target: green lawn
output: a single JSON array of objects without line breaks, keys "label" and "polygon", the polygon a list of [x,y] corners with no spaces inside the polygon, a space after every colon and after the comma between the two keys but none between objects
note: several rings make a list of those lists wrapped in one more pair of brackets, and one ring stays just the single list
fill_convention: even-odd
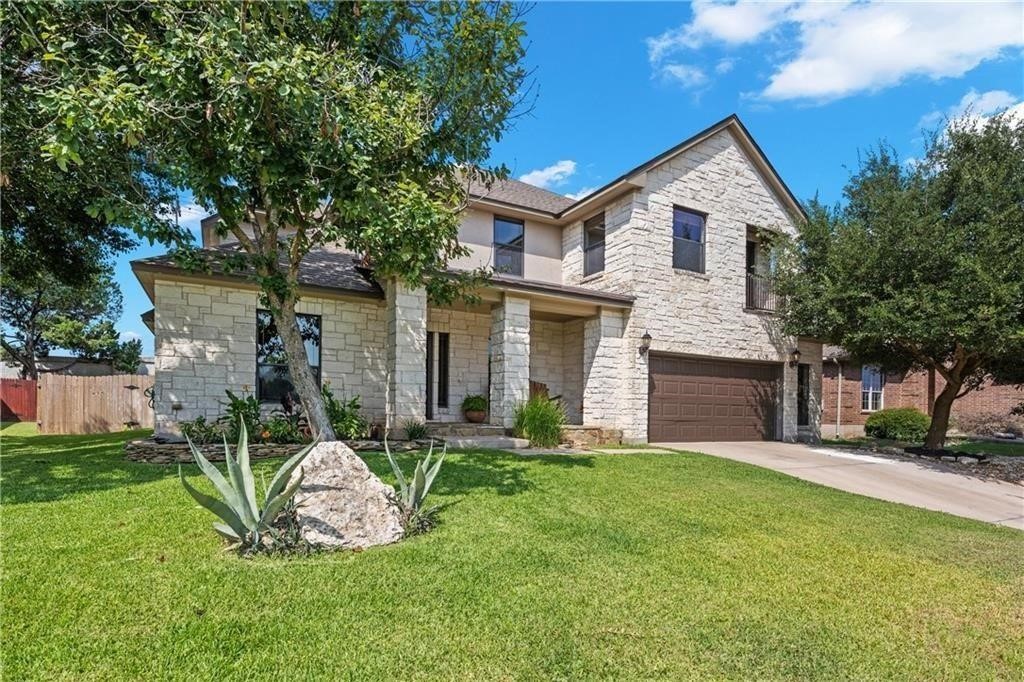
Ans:
[{"label": "green lawn", "polygon": [[[12,426],[2,434],[2,660],[4,679],[198,679],[272,677],[295,679],[554,679],[611,678],[1018,679],[1024,663],[1024,532],[849,495],[735,462],[683,453],[534,457],[488,452],[453,453],[435,485],[443,523],[433,532],[388,548],[294,559],[243,560],[223,551],[206,514],[184,493],[171,468],[123,462],[119,446],[129,435],[73,437],[30,436]],[[388,470],[381,455],[367,456],[376,472]]]}]

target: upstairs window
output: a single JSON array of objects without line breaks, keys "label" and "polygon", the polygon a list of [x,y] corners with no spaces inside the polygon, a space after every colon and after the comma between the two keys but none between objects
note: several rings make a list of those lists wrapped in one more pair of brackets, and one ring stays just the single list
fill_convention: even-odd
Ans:
[{"label": "upstairs window", "polygon": [[883,405],[883,395],[884,379],[880,368],[874,366],[866,365],[862,367],[862,375],[861,379],[862,387],[862,411],[876,411],[882,409]]},{"label": "upstairs window", "polygon": [[523,277],[524,231],[524,221],[498,216],[494,216],[494,241],[493,246],[495,271],[501,274],[509,274]]},{"label": "upstairs window", "polygon": [[705,215],[697,212],[674,206],[673,213],[673,268],[700,273],[705,272]]},{"label": "upstairs window", "polygon": [[[256,344],[257,349],[256,358],[257,373],[256,380],[256,396],[261,402],[279,402],[286,394],[294,391],[287,364],[287,357],[283,342],[279,335],[271,313],[266,310],[258,310],[256,318],[257,325]],[[304,342],[308,362],[318,385],[321,378],[321,317],[316,315],[297,314],[297,319],[299,330]]]},{"label": "upstairs window", "polygon": [[584,277],[603,271],[605,266],[605,223],[604,212],[583,222]]}]

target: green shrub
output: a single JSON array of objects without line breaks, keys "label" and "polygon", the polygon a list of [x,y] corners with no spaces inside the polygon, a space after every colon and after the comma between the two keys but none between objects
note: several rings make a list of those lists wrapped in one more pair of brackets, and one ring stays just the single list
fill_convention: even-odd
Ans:
[{"label": "green shrub", "polygon": [[488,399],[481,395],[467,395],[463,400],[461,406],[462,412],[477,411],[481,411],[486,412],[488,407]]},{"label": "green shrub", "polygon": [[865,422],[865,434],[872,437],[917,443],[923,440],[930,424],[930,418],[915,408],[892,408],[878,411],[870,415]]},{"label": "green shrub", "polygon": [[428,430],[425,423],[413,419],[409,419],[403,422],[403,429],[407,440],[420,440],[426,438],[428,434]]},{"label": "green shrub", "polygon": [[518,437],[529,439],[531,445],[538,447],[553,447],[561,443],[562,433],[562,428],[565,422],[565,415],[561,402],[539,395],[533,397],[525,403],[520,404],[515,411],[514,433]]},{"label": "green shrub", "polygon": [[321,388],[328,417],[338,437],[344,439],[355,439],[365,437],[367,432],[367,422],[360,414],[361,405],[359,395],[355,396],[346,402],[342,401],[335,397],[327,383]]},{"label": "green shrub", "polygon": [[244,397],[239,397],[230,390],[225,390],[228,400],[225,414],[218,419],[229,440],[233,441],[237,440],[240,432],[240,425],[244,424],[246,432],[253,437],[258,436],[261,432],[261,406],[259,400],[253,395],[248,395]]},{"label": "green shrub", "polygon": [[396,495],[404,516],[406,533],[413,534],[427,531],[434,525],[437,507],[426,508],[423,503],[447,453],[447,444],[437,460],[431,467],[431,461],[433,454],[433,441],[425,458],[417,462],[412,478],[407,480],[390,450],[386,437],[384,443],[385,451],[397,481]]},{"label": "green shrub", "polygon": [[179,479],[194,500],[219,518],[221,522],[213,524],[215,531],[245,553],[279,544],[281,540],[280,534],[275,532],[274,523],[290,502],[304,479],[302,472],[289,484],[291,475],[313,448],[314,444],[310,444],[288,460],[280,467],[267,488],[262,502],[257,498],[255,482],[249,459],[247,430],[244,420],[240,420],[237,428],[239,438],[234,458],[225,442],[226,477],[189,441],[189,446],[196,463],[215,488],[221,499],[210,496],[198,490],[186,480],[179,465]]},{"label": "green shrub", "polygon": [[297,414],[293,416],[282,414],[275,414],[263,422],[260,440],[272,443],[285,444],[291,444],[307,442],[311,439],[303,433]]},{"label": "green shrub", "polygon": [[179,425],[183,435],[194,443],[201,444],[206,444],[216,442],[221,440],[223,432],[222,426],[214,422],[208,422],[204,416],[200,416],[193,420],[180,422]]}]

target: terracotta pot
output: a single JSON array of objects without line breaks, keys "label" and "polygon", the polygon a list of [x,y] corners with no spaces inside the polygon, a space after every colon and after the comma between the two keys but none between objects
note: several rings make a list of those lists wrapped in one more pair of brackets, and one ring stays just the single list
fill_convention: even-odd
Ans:
[{"label": "terracotta pot", "polygon": [[475,423],[481,423],[485,421],[486,417],[486,411],[480,410],[467,410],[464,414],[468,422]]}]

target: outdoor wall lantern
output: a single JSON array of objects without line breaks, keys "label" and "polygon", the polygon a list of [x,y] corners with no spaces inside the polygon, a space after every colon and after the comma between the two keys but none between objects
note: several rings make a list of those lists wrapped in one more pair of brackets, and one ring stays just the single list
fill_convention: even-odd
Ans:
[{"label": "outdoor wall lantern", "polygon": [[641,338],[641,343],[639,347],[639,354],[642,356],[646,356],[650,348],[652,337],[646,330],[644,334]]},{"label": "outdoor wall lantern", "polygon": [[801,356],[801,352],[797,349],[790,350],[790,366],[797,366],[799,362]]}]

